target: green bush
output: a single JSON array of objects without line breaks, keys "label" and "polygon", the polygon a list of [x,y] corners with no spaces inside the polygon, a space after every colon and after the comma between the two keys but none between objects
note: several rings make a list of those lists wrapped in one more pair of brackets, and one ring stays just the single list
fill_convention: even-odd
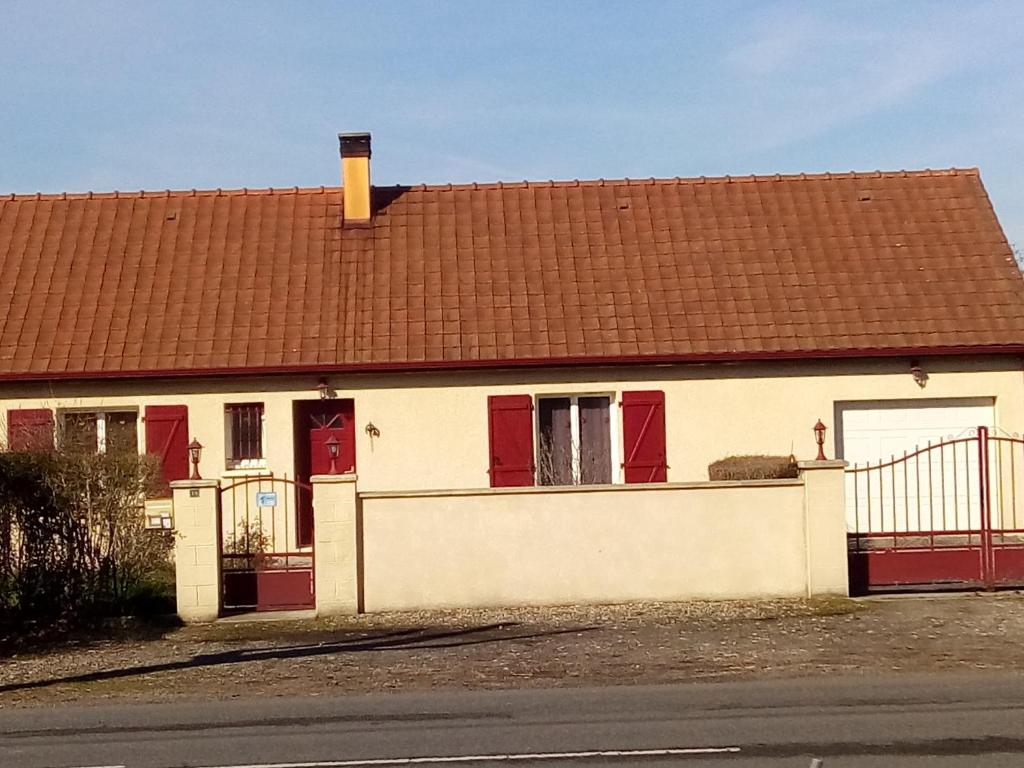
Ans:
[{"label": "green bush", "polygon": [[150,457],[49,452],[0,452],[0,626],[72,626],[165,605],[174,579],[167,577],[172,539],[167,532],[146,530],[143,506],[147,494],[157,487],[160,466]]},{"label": "green bush", "polygon": [[708,468],[710,480],[753,480],[795,478],[799,475],[795,459],[791,456],[751,455],[727,457],[710,464]]}]

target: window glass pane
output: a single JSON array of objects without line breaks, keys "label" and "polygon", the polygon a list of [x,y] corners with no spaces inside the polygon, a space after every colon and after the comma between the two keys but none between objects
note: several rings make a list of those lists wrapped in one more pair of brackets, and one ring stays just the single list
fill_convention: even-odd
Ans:
[{"label": "window glass pane", "polygon": [[106,453],[123,454],[133,455],[138,453],[137,428],[138,415],[134,412],[112,412],[106,414],[105,435]]},{"label": "window glass pane", "polygon": [[573,483],[571,420],[570,398],[540,398],[538,402],[539,440],[538,481],[543,485],[569,485]]},{"label": "window glass pane", "polygon": [[249,417],[251,409],[244,407],[236,409],[236,433],[237,449],[234,458],[243,459],[251,458],[250,435]]},{"label": "window glass pane", "polygon": [[98,449],[96,413],[65,413],[63,419],[62,447],[69,452],[84,453],[95,453]]},{"label": "window glass pane", "polygon": [[598,484],[611,483],[611,457],[609,397],[580,397],[578,401],[580,426],[580,481],[585,484]]},{"label": "window glass pane", "polygon": [[260,459],[263,457],[262,440],[262,419],[263,409],[262,404],[251,408],[249,414],[249,436],[250,440],[249,447],[249,459]]},{"label": "window glass pane", "polygon": [[231,444],[230,458],[234,460],[240,460],[244,453],[242,446],[243,432],[242,426],[243,412],[241,407],[230,407],[229,412],[230,419],[229,425]]},{"label": "window glass pane", "polygon": [[258,460],[263,459],[262,440],[262,426],[263,404],[240,404],[227,406],[228,415],[229,445],[229,460],[236,463],[240,462]]}]

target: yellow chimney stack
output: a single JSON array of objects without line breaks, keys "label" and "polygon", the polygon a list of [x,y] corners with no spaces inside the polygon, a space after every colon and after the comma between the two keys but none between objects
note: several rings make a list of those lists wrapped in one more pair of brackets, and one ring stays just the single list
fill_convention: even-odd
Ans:
[{"label": "yellow chimney stack", "polygon": [[370,175],[371,137],[369,133],[341,133],[339,138],[342,172],[343,196],[343,226],[369,226],[372,214]]}]

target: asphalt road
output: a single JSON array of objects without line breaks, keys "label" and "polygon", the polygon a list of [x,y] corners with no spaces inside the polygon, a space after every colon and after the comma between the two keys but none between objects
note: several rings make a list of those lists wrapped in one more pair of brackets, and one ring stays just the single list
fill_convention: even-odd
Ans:
[{"label": "asphalt road", "polygon": [[42,708],[0,711],[0,767],[5,768],[77,768],[87,766],[124,766],[128,768],[169,768],[173,766],[277,766],[331,768],[414,765],[671,766],[734,768],[749,766],[808,766],[818,757],[825,768],[844,766],[1004,766],[1024,763],[1024,677],[982,674],[960,676],[947,673],[928,677],[898,676],[884,679],[840,678],[826,680],[533,691],[445,692],[334,698],[264,698],[218,702]]}]

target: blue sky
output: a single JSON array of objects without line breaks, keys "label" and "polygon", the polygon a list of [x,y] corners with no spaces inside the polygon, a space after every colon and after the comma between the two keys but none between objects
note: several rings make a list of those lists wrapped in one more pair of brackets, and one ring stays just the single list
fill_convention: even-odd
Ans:
[{"label": "blue sky", "polygon": [[337,132],[368,129],[374,136],[374,182],[392,183],[698,175],[979,166],[1010,240],[1024,247],[1024,2],[726,2],[392,2],[61,2],[5,0],[0,20],[0,192],[316,185],[338,185]]}]

